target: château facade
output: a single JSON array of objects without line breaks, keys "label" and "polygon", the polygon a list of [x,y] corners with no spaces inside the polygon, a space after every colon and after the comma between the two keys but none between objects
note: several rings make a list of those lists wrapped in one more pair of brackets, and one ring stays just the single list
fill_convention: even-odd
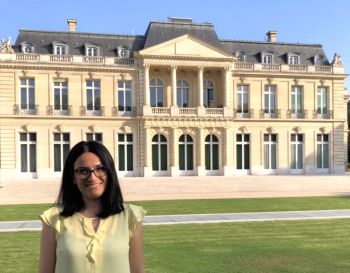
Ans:
[{"label": "ch\u00e2teau facade", "polygon": [[328,60],[320,44],[277,43],[277,32],[268,31],[266,41],[240,41],[219,39],[212,24],[198,24],[183,18],[171,18],[165,22],[151,21],[144,35],[114,35],[76,32],[76,20],[68,20],[69,32],[21,30],[13,46],[10,40],[3,41],[0,53],[0,179],[46,178],[60,176],[67,153],[74,144],[82,140],[95,140],[103,142],[113,155],[119,176],[206,176],[316,174],[344,174],[347,148],[347,115],[344,82],[346,76],[339,55],[335,54],[333,60]]}]

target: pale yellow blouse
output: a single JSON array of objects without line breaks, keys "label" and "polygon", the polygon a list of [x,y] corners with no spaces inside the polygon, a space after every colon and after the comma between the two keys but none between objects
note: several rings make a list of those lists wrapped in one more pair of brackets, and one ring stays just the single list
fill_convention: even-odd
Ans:
[{"label": "pale yellow blouse", "polygon": [[56,230],[56,262],[55,273],[130,273],[129,256],[129,241],[132,237],[136,229],[136,224],[142,221],[146,211],[141,207],[129,204],[124,204],[125,210],[118,214],[113,215],[105,219],[101,219],[97,231],[95,232],[92,224],[93,218],[84,217],[79,212],[70,217],[59,217],[60,208],[52,207],[41,214],[40,217],[42,221]]}]

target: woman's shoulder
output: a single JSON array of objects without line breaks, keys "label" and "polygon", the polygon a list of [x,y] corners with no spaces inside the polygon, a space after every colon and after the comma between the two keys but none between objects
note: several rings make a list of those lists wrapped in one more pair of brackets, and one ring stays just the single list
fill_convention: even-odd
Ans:
[{"label": "woman's shoulder", "polygon": [[124,211],[129,214],[141,214],[145,215],[146,214],[146,210],[141,206],[136,205],[129,203],[125,203],[123,205],[124,207]]}]

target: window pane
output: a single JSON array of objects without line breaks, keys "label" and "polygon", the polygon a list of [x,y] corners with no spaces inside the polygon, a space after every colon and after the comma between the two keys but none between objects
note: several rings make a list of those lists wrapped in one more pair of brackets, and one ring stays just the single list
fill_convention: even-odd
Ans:
[{"label": "window pane", "polygon": [[323,145],[324,147],[324,158],[323,156],[324,162],[324,166],[322,167],[327,168],[329,168],[329,144],[325,144]]},{"label": "window pane", "polygon": [[27,172],[28,170],[28,160],[27,149],[27,145],[23,144],[20,145],[21,151],[21,172]]},{"label": "window pane", "polygon": [[167,170],[167,145],[163,144],[161,146],[161,170]]},{"label": "window pane", "polygon": [[36,144],[31,144],[29,145],[30,151],[29,151],[30,153],[30,172],[36,172]]},{"label": "window pane", "polygon": [[236,159],[237,169],[242,169],[243,164],[241,163],[243,163],[242,160],[243,160],[242,155],[242,145],[237,145],[236,148],[237,152]]},{"label": "window pane", "polygon": [[127,139],[128,142],[132,142],[133,140],[133,135],[132,134],[128,134],[126,135]]},{"label": "window pane", "polygon": [[124,134],[118,134],[118,142],[123,142],[124,140]]},{"label": "window pane", "polygon": [[120,91],[118,93],[118,111],[125,111],[124,98],[124,92]]},{"label": "window pane", "polygon": [[133,171],[133,145],[129,144],[128,146],[127,144],[127,170],[129,171]]},{"label": "window pane", "polygon": [[158,149],[158,145],[156,144],[152,144],[152,170],[157,171],[159,170],[159,166]]},{"label": "window pane", "polygon": [[244,147],[244,169],[248,169],[246,170],[250,169],[250,165],[249,162],[250,164],[249,151],[249,144],[245,144]]},{"label": "window pane", "polygon": [[269,146],[270,145],[266,144],[264,146],[264,169],[269,169],[269,157],[270,159],[269,150]]},{"label": "window pane", "polygon": [[317,168],[322,168],[322,146],[321,144],[317,144]]},{"label": "window pane", "polygon": [[302,144],[298,144],[297,146],[298,150],[298,160],[297,164],[298,162],[297,167],[298,169],[302,169],[303,167],[303,159],[302,148]]},{"label": "window pane", "polygon": [[193,170],[193,146],[194,145],[191,144],[187,145],[187,170]]},{"label": "window pane", "polygon": [[211,145],[207,144],[205,146],[205,168],[206,170],[210,170],[210,146]]},{"label": "window pane", "polygon": [[118,145],[118,154],[119,170],[121,171],[125,171],[125,149],[124,145]]},{"label": "window pane", "polygon": [[213,170],[218,170],[219,168],[219,146],[218,144],[214,144],[213,146],[212,144],[212,151],[213,149],[212,154],[213,152],[212,158],[213,158],[212,160]]},{"label": "window pane", "polygon": [[185,170],[185,146],[184,144],[180,144],[179,147],[179,169],[181,170]]},{"label": "window pane", "polygon": [[276,146],[275,144],[271,144],[271,169],[275,169],[277,168],[276,166],[277,164],[276,165],[277,160],[276,157],[277,153],[276,150]]},{"label": "window pane", "polygon": [[60,171],[61,171],[61,152],[60,145],[58,144],[54,144],[54,170],[55,172]]},{"label": "window pane", "polygon": [[70,150],[70,145],[68,144],[63,144],[63,164],[64,164],[67,158],[68,154]]}]

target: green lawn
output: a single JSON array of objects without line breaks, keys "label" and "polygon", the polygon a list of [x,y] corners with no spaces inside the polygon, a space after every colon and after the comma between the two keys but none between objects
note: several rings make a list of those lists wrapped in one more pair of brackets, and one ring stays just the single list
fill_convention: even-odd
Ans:
[{"label": "green lawn", "polygon": [[[130,202],[143,206],[147,211],[149,215],[189,214],[198,213],[218,213],[241,212],[279,211],[304,210],[342,209],[350,209],[350,196],[339,196],[337,197],[302,197],[280,198],[264,198],[230,199],[186,200],[149,201],[135,202]],[[39,214],[50,206],[49,204],[31,205],[0,205],[0,221],[29,220],[38,219]]]},{"label": "green lawn", "polygon": [[[277,273],[297,272],[310,273],[321,273],[325,272],[346,273],[350,272],[349,250],[350,246],[350,219],[342,219],[338,220],[319,220],[268,222],[240,223],[155,226],[144,226],[144,248],[146,268],[147,273]],[[17,233],[0,233],[0,268],[2,273],[33,273],[37,271],[39,244],[39,232],[19,232]]]}]

